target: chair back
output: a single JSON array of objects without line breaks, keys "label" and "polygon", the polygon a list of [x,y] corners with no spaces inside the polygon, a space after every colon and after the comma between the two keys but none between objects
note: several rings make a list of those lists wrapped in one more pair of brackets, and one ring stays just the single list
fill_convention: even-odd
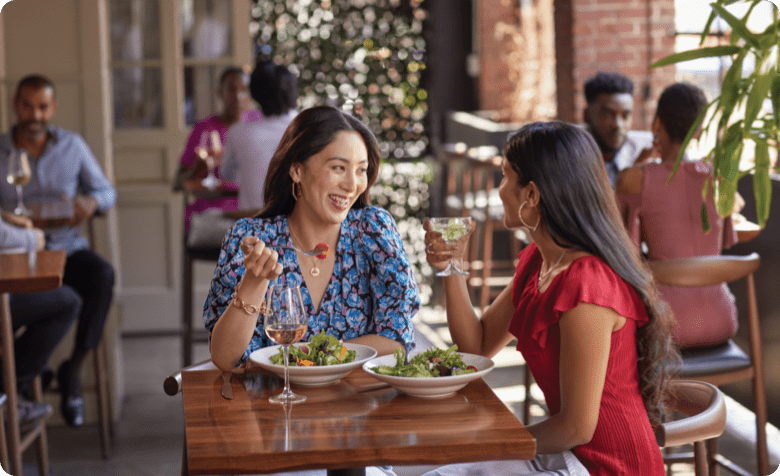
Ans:
[{"label": "chair back", "polygon": [[670,405],[672,410],[686,415],[686,417],[664,423],[656,428],[655,432],[657,441],[660,447],[674,447],[718,437],[722,434],[725,428],[727,414],[724,396],[721,391],[712,385],[704,382],[684,380],[675,380],[670,383],[671,400]]},{"label": "chair back", "polygon": [[650,262],[649,266],[658,283],[671,286],[692,287],[699,287],[715,285],[727,282],[731,282],[751,275],[760,267],[760,257],[756,252],[746,256],[716,255],[674,259]]}]

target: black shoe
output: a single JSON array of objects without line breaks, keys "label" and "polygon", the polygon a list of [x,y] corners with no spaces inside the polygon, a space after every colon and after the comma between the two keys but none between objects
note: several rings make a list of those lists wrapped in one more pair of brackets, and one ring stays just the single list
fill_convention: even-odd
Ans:
[{"label": "black shoe", "polygon": [[63,416],[70,427],[79,427],[84,424],[85,416],[85,406],[83,398],[80,396],[73,396],[62,399],[61,410]]},{"label": "black shoe", "polygon": [[83,399],[81,395],[80,380],[78,376],[73,373],[70,361],[64,361],[57,373],[57,378],[61,395],[61,411],[64,418],[70,427],[80,427],[84,422],[85,407]]},{"label": "black shoe", "polygon": [[20,433],[25,433],[30,431],[41,421],[49,417],[53,411],[50,405],[44,402],[36,402],[25,400],[20,398],[17,403],[19,418]]}]

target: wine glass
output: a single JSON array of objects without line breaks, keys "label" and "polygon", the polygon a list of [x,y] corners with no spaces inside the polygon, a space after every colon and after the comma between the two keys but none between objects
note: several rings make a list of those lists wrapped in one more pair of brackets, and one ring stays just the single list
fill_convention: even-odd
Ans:
[{"label": "wine glass", "polygon": [[284,355],[285,377],[284,389],[282,393],[268,399],[273,403],[295,403],[304,401],[306,396],[294,394],[290,388],[288,371],[289,345],[300,340],[308,328],[308,319],[299,286],[270,285],[268,291],[266,301],[266,310],[264,326],[266,333],[270,339],[282,346]]},{"label": "wine glass", "polygon": [[16,186],[17,201],[17,205],[13,212],[15,215],[28,215],[29,211],[23,204],[22,186],[27,184],[30,180],[31,176],[31,171],[26,151],[22,150],[12,149],[9,159],[9,165],[7,175],[7,179],[8,183]]},{"label": "wine glass", "polygon": [[[435,218],[430,218],[431,229],[442,234],[442,238],[449,244],[454,244],[462,237],[468,233],[471,227],[471,217],[437,217]],[[445,269],[435,274],[439,276],[468,275],[470,273],[460,270],[454,263],[456,258],[453,258]]]},{"label": "wine glass", "polygon": [[206,163],[208,171],[207,175],[201,182],[202,185],[211,190],[215,189],[222,182],[216,176],[214,172],[216,167],[216,162],[215,157],[221,154],[222,148],[221,139],[217,130],[212,130],[202,132],[199,144],[195,148],[196,155]]}]

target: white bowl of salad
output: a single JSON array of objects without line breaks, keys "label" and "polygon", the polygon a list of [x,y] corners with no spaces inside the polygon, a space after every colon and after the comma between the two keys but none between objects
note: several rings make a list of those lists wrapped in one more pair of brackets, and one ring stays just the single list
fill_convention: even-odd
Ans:
[{"label": "white bowl of salad", "polygon": [[[322,332],[312,338],[311,342],[301,342],[291,345],[289,350],[290,354],[289,379],[292,384],[314,386],[327,385],[337,381],[376,356],[377,352],[374,348],[360,344],[344,343],[334,337]],[[255,364],[284,378],[284,370],[282,349],[280,345],[275,345],[256,350],[250,354],[249,359]]]},{"label": "white bowl of salad", "polygon": [[454,345],[447,349],[431,348],[423,352],[414,354],[406,361],[404,349],[397,349],[394,354],[375,358],[363,364],[364,370],[379,380],[388,383],[399,391],[415,397],[434,398],[446,397],[454,394],[473,380],[481,378],[493,369],[494,363],[490,358],[472,354],[456,352],[458,346]]}]

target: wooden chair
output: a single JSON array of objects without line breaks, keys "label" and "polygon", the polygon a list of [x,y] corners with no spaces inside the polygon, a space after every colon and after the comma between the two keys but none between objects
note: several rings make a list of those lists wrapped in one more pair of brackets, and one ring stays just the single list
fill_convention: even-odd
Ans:
[{"label": "wooden chair", "polygon": [[[101,453],[104,459],[110,458],[113,445],[113,438],[115,434],[111,397],[111,390],[108,376],[109,364],[108,352],[105,335],[103,335],[93,353],[93,361],[95,386],[90,389],[96,392],[100,430]],[[92,216],[86,223],[86,233],[91,249],[95,249],[96,242],[95,219],[105,216],[99,213]]]},{"label": "wooden chair", "polygon": [[[756,424],[756,447],[758,474],[764,476],[768,473],[768,453],[766,435],[767,412],[762,345],[754,278],[753,274],[760,267],[760,257],[756,252],[746,256],[708,256],[659,261],[648,263],[659,284],[674,286],[697,287],[714,285],[744,279],[746,287],[747,326],[749,335],[749,349],[747,354],[731,340],[724,344],[705,348],[686,349],[682,351],[683,363],[678,378],[704,381],[716,386],[747,380],[751,380]],[[738,474],[751,474],[717,453],[717,439],[713,438],[707,441],[710,462],[719,464]]]},{"label": "wooden chair", "polygon": [[696,476],[705,476],[710,474],[710,464],[705,446],[705,441],[719,437],[725,428],[727,414],[724,396],[719,389],[708,383],[696,381],[679,380],[671,382],[670,389],[672,396],[671,409],[687,417],[666,422],[656,428],[655,435],[660,448],[668,448],[691,444],[694,450],[694,467]]},{"label": "wooden chair", "polygon": [[[46,432],[46,418],[42,418],[33,428],[24,434],[20,433],[18,409],[17,404],[17,393],[14,348],[14,336],[11,325],[10,302],[8,294],[4,293],[0,295],[0,310],[2,329],[2,341],[0,345],[0,357],[2,361],[4,386],[7,393],[3,395],[7,419],[0,419],[0,423],[4,423],[2,434],[2,450],[0,450],[0,459],[8,473],[17,476],[22,476],[22,454],[34,441],[37,445],[38,465],[40,475],[49,475],[49,459],[48,442]],[[40,375],[33,382],[33,400],[40,403],[43,399]],[[6,434],[10,439],[10,455],[7,449]]]},{"label": "wooden chair", "polygon": [[[522,247],[513,230],[507,230],[503,225],[503,205],[498,194],[501,159],[495,147],[467,149],[447,144],[442,147],[440,157],[447,165],[445,208],[447,214],[453,216],[471,216],[478,225],[471,238],[467,260],[470,274],[468,281],[469,289],[473,300],[483,312],[500,290],[510,283],[514,275],[516,264],[516,257]],[[495,250],[496,237],[507,242],[507,249]]]}]

